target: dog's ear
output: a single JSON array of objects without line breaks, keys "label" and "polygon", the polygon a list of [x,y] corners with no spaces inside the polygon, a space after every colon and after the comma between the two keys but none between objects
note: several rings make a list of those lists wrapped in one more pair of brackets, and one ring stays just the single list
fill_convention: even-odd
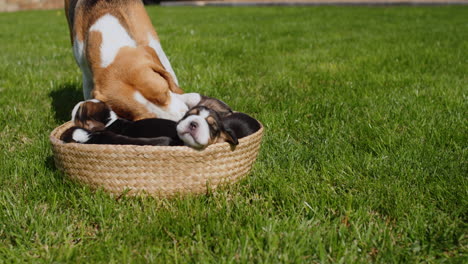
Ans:
[{"label": "dog's ear", "polygon": [[158,73],[158,74],[166,80],[169,86],[169,89],[173,92],[177,94],[183,94],[183,90],[176,84],[172,76],[164,67],[159,57],[153,48],[148,47],[150,46],[145,46],[144,49],[152,56],[154,61],[156,62],[151,65],[151,66],[154,72]]},{"label": "dog's ear", "polygon": [[234,132],[234,131],[229,128],[225,128],[224,131],[221,132],[221,138],[225,139],[224,140],[232,145],[237,145],[239,144],[238,139]]}]

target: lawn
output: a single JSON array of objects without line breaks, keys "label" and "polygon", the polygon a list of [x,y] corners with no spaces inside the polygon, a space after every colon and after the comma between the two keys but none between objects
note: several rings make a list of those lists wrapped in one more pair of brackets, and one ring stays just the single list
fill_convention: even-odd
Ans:
[{"label": "lawn", "polygon": [[149,12],[183,89],[221,98],[237,110],[248,113],[262,121],[266,130],[260,155],[250,174],[237,184],[205,195],[171,199],[112,197],[100,190],[94,191],[66,179],[54,166],[48,135],[53,128],[68,120],[73,105],[82,99],[80,72],[74,61],[63,10],[0,13],[0,263],[22,262],[137,263],[143,262],[206,263],[257,262],[264,263],[367,262],[390,263],[440,262],[465,263],[468,259],[468,78],[468,7],[401,7],[222,8],[148,7]]}]

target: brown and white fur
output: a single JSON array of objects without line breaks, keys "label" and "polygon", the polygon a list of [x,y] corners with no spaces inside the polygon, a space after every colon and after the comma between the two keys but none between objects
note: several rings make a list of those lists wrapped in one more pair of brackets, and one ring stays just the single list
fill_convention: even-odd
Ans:
[{"label": "brown and white fur", "polygon": [[183,92],[179,87],[177,78],[167,57],[162,48],[157,34],[146,12],[141,0],[65,0],[65,7],[75,59],[82,72],[83,80],[83,91],[85,99],[94,98],[105,102],[121,117],[133,120],[138,120],[146,118],[163,118],[176,121],[183,117],[188,108],[184,101]]},{"label": "brown and white fur", "polygon": [[[176,128],[179,139],[183,141],[185,145],[198,149],[203,149],[210,145],[216,143],[227,142],[234,146],[239,144],[238,139],[248,136],[258,131],[261,127],[260,123],[255,119],[244,113],[236,112],[221,116],[218,112],[208,107],[201,105],[191,108],[186,114],[177,124]],[[208,102],[212,104],[217,102]]]},{"label": "brown and white fur", "polygon": [[204,106],[197,106],[190,109],[182,119],[177,124],[176,128],[178,136],[184,143],[186,145],[196,149],[203,149],[212,144],[223,142],[229,142],[230,144],[237,145],[238,141],[236,137],[230,131],[225,129],[221,119],[217,112]]},{"label": "brown and white fur", "polygon": [[121,119],[103,102],[93,99],[78,103],[72,111],[72,121],[75,125],[63,133],[61,139],[67,143],[74,142],[88,144],[152,145],[167,146],[178,146],[185,145],[197,149],[203,149],[214,143],[227,142],[233,145],[238,145],[238,139],[255,133],[261,126],[259,122],[246,114],[237,112],[227,114],[226,110],[230,108],[224,103],[213,98],[206,97],[199,102],[215,106],[221,113],[202,105],[192,107],[178,123],[170,120],[154,118],[132,121]]}]

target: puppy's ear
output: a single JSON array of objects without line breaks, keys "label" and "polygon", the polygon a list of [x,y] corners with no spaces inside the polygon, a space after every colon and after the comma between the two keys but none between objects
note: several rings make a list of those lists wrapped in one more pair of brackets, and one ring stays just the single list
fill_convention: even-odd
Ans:
[{"label": "puppy's ear", "polygon": [[102,123],[98,121],[94,120],[88,120],[84,123],[86,124],[82,127],[88,130],[95,131],[100,131],[105,130],[105,125]]},{"label": "puppy's ear", "polygon": [[237,145],[239,144],[238,139],[234,132],[234,131],[229,128],[226,128],[225,130],[221,132],[221,138],[225,139],[224,140],[232,145]]}]

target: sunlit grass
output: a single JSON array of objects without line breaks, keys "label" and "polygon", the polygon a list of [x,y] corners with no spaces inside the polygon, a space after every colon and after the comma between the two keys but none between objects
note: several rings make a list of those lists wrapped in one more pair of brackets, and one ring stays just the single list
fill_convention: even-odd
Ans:
[{"label": "sunlit grass", "polygon": [[403,7],[381,8],[357,7],[269,8],[147,8],[183,88],[223,99],[236,110],[246,112],[261,120],[266,129],[261,152],[251,174],[238,184],[212,194],[170,200],[123,198],[117,201],[101,191],[95,192],[67,180],[54,166],[48,135],[53,128],[67,120],[74,104],[81,99],[81,75],[73,59],[63,11],[38,11],[0,14],[0,180],[0,262],[163,262],[253,262],[382,262],[465,262],[467,254],[467,97],[467,74],[468,27],[466,21],[467,7]]}]

